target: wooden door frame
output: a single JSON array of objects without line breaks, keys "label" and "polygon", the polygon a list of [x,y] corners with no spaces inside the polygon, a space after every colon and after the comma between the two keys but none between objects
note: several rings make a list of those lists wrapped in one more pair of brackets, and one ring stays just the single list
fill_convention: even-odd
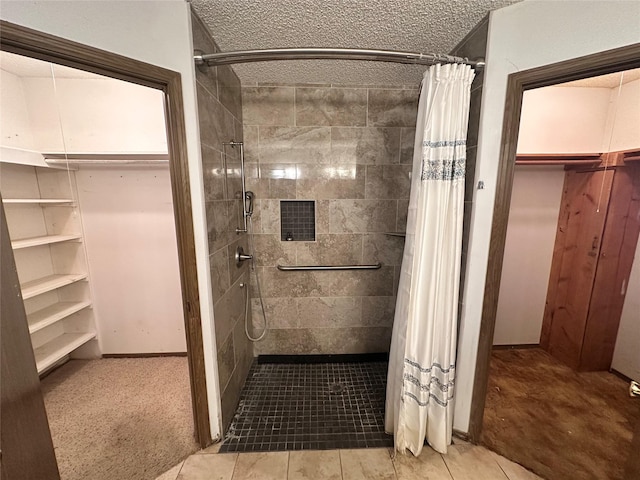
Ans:
[{"label": "wooden door frame", "polygon": [[78,69],[164,91],[164,102],[172,193],[177,240],[183,307],[190,378],[192,403],[196,438],[202,448],[212,444],[207,396],[201,319],[191,198],[181,77],[179,73],[154,65],[4,21],[0,21],[0,49],[9,52]]},{"label": "wooden door frame", "polygon": [[518,72],[508,76],[498,172],[484,294],[469,425],[469,439],[477,444],[480,440],[489,376],[489,366],[492,347],[509,213],[517,148],[523,93],[527,90],[549,86],[556,84],[640,67],[640,43]]}]

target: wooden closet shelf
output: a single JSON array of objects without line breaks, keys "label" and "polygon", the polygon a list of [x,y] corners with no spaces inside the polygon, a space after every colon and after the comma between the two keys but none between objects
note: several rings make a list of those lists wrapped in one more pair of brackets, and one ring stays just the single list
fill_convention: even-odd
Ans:
[{"label": "wooden closet shelf", "polygon": [[38,373],[40,373],[63,358],[74,350],[96,337],[95,333],[92,332],[88,333],[65,333],[59,336],[39,347],[34,351],[35,355]]},{"label": "wooden closet shelf", "polygon": [[42,294],[87,278],[87,273],[81,274],[57,274],[51,275],[35,280],[27,282],[21,285],[23,299],[28,299],[38,295]]},{"label": "wooden closet shelf", "polygon": [[50,244],[62,242],[81,239],[81,234],[74,234],[72,235],[54,235],[35,237],[28,238],[17,240],[11,242],[12,248],[13,250],[37,246]]},{"label": "wooden closet shelf", "polygon": [[80,301],[78,302],[59,302],[57,303],[32,313],[27,316],[30,335],[67,317],[91,305],[91,301]]},{"label": "wooden closet shelf", "polygon": [[73,204],[76,202],[72,199],[60,199],[62,198],[54,199],[30,198],[7,198],[2,200],[4,204]]}]

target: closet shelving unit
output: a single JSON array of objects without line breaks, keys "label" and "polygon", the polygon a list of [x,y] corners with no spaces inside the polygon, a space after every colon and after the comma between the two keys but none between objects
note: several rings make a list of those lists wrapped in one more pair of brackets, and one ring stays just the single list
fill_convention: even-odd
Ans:
[{"label": "closet shelving unit", "polygon": [[[95,323],[93,316],[86,256],[84,248],[81,219],[77,199],[74,171],[47,167],[40,155],[34,152],[32,165],[11,163],[11,158],[0,159],[1,192],[14,254],[38,372],[42,373],[68,357],[94,357],[98,354]],[[2,148],[3,157],[11,150]]]}]

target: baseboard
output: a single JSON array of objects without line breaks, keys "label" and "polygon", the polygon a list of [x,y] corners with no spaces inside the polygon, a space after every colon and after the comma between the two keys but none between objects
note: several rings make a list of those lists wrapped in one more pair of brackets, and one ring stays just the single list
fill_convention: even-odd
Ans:
[{"label": "baseboard", "polygon": [[541,348],[540,344],[513,344],[511,345],[493,345],[492,349],[495,350],[502,350],[523,349],[528,349]]},{"label": "baseboard", "polygon": [[259,355],[256,360],[260,364],[274,363],[291,364],[324,363],[346,363],[365,362],[388,361],[389,354],[386,352],[381,353],[351,354],[329,354],[307,355]]},{"label": "baseboard", "polygon": [[610,369],[609,372],[615,375],[625,381],[629,383],[633,381],[633,379],[614,369]]},{"label": "baseboard", "polygon": [[466,442],[471,442],[470,437],[468,433],[453,429],[452,431],[453,437],[458,438]]},{"label": "baseboard", "polygon": [[167,357],[186,357],[188,352],[163,352],[161,353],[137,353],[115,354],[103,354],[101,358],[144,358]]}]

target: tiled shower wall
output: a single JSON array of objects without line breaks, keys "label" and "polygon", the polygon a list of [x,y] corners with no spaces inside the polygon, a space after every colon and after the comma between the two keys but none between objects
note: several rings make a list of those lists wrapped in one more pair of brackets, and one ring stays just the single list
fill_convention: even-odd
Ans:
[{"label": "tiled shower wall", "polygon": [[[234,254],[237,246],[241,245],[248,251],[246,234],[237,235],[235,229],[241,227],[242,215],[239,151],[221,143],[233,140],[241,140],[243,135],[241,91],[239,80],[231,68],[225,67],[196,69],[198,111],[206,206],[208,238],[214,306],[214,316],[220,389],[222,393],[222,417],[224,429],[228,427],[238,402],[240,393],[253,359],[253,349],[244,332],[244,313],[246,288],[241,288],[240,283],[248,284],[248,265],[236,268]],[[195,49],[210,53],[220,51],[198,17],[193,15],[192,20]]]},{"label": "tiled shower wall", "polygon": [[[418,95],[417,86],[406,87],[323,85],[259,85],[242,87],[244,134],[248,177],[247,188],[255,192],[255,252],[270,331],[264,340],[255,344],[256,354],[331,354],[388,352],[404,239],[388,233],[405,232]],[[316,200],[316,241],[280,241],[280,203],[283,199]],[[277,270],[276,265],[326,265],[373,264],[382,262],[382,269],[369,271],[333,271],[285,272]],[[252,286],[252,314],[256,334],[261,331],[262,318],[254,280]]]}]

